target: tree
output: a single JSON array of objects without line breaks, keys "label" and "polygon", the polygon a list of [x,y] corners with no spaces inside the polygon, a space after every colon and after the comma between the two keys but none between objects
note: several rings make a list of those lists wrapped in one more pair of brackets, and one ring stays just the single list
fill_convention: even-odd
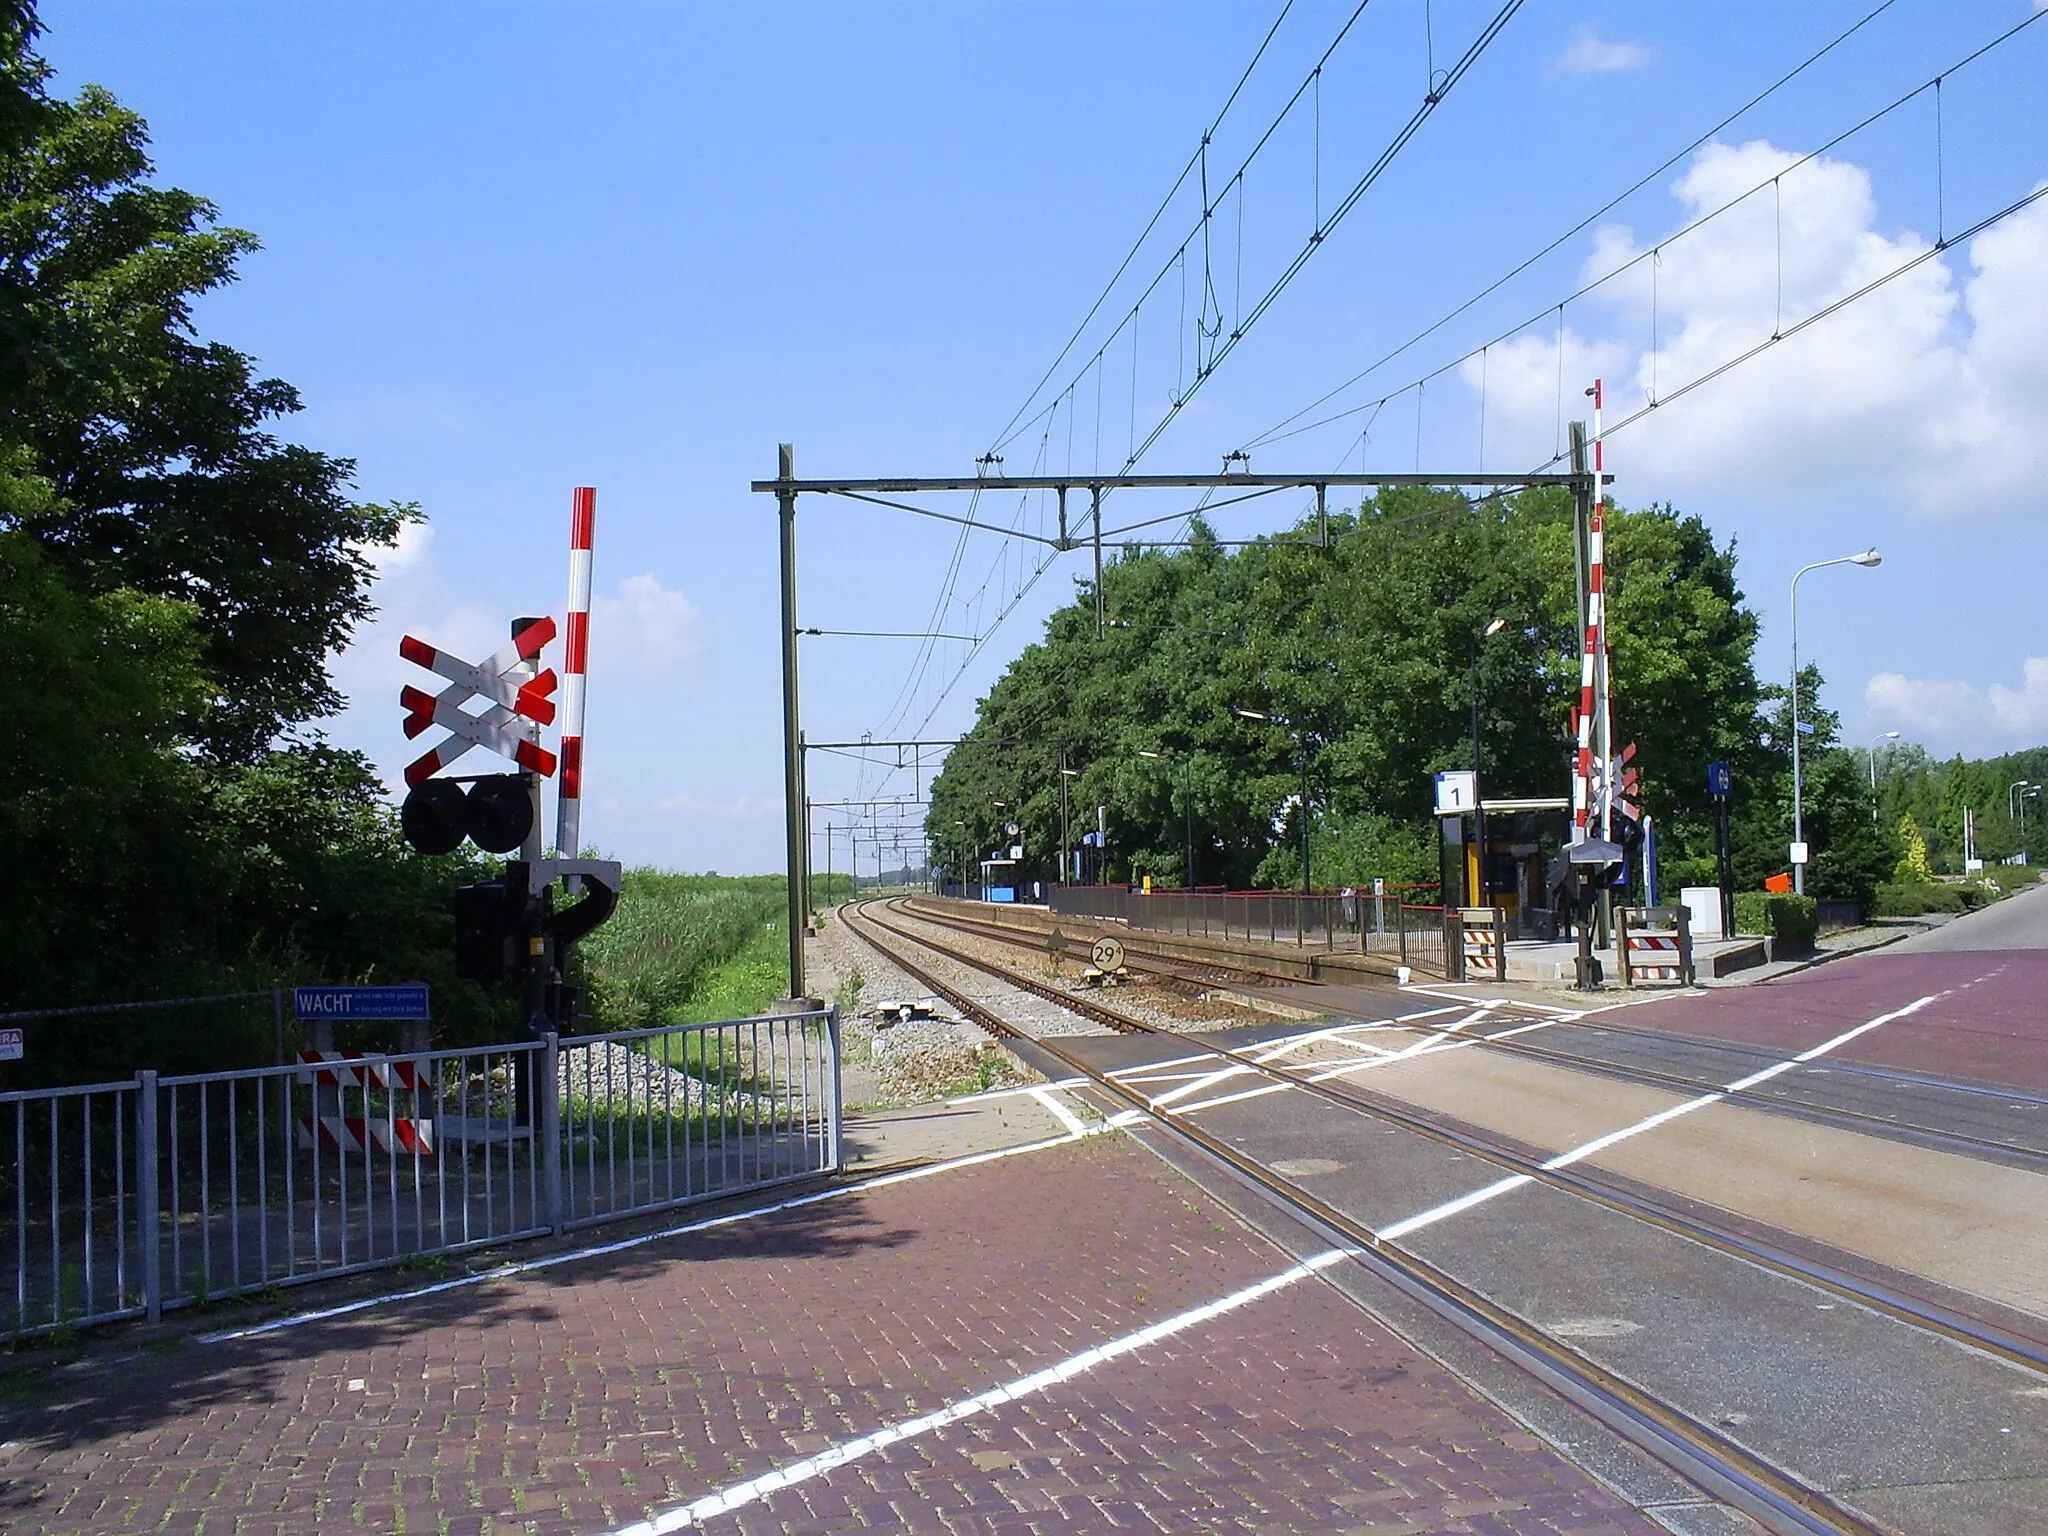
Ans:
[{"label": "tree", "polygon": [[214,206],[189,192],[151,186],[145,124],[97,86],[66,102],[47,94],[48,69],[30,48],[37,26],[32,6],[0,9],[0,451],[7,455],[12,486],[0,486],[1,528],[28,532],[81,591],[145,593],[190,605],[202,640],[207,687],[186,720],[187,735],[222,760],[251,762],[282,729],[331,713],[341,703],[326,672],[326,658],[370,611],[366,549],[390,543],[416,508],[358,504],[347,495],[352,463],[276,439],[267,424],[301,409],[298,394],[234,348],[197,338],[193,302],[233,280],[238,260],[257,245],[249,232],[218,225]]},{"label": "tree", "polygon": [[[1186,552],[1129,549],[1103,568],[1103,600],[1111,625],[1098,637],[1087,584],[983,700],[976,723],[935,783],[928,829],[937,847],[989,846],[1002,819],[1018,820],[1033,855],[1057,844],[1058,756],[1078,771],[1073,803],[1109,806],[1112,871],[1182,876],[1186,784],[1190,779],[1199,879],[1287,886],[1299,879],[1299,817],[1308,816],[1318,883],[1435,876],[1432,775],[1470,764],[1475,681],[1487,783],[1492,794],[1561,794],[1568,778],[1579,667],[1570,499],[1550,490],[1476,503],[1451,492],[1402,488],[1330,517],[1330,546],[1313,539],[1312,524],[1232,553],[1199,536]],[[1756,626],[1734,581],[1734,549],[1717,547],[1703,524],[1667,508],[1615,512],[1608,527],[1617,741],[1639,741],[1646,803],[1676,856],[1712,850],[1704,766],[1716,758],[1765,769],[1751,659]],[[1483,644],[1479,635],[1496,616],[1507,624]]]}]

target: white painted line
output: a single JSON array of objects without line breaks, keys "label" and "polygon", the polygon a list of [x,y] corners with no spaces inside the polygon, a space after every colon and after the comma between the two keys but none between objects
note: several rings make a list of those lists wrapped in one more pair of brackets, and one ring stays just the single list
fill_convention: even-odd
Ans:
[{"label": "white painted line", "polygon": [[[1949,993],[1944,992],[1924,996],[1901,1008],[1881,1015],[1793,1058],[1711,1092],[1659,1111],[1629,1126],[1601,1136],[1556,1155],[1540,1165],[1546,1172],[1562,1169],[1617,1144],[1711,1104],[1724,1101],[1731,1094],[1825,1055],[1873,1029],[1908,1016]],[[1534,1182],[1529,1175],[1513,1175],[1379,1230],[1378,1237],[1391,1241]]]},{"label": "white painted line", "polygon": [[1085,1134],[1086,1125],[1047,1087],[1039,1086],[1031,1089],[1030,1094],[1061,1122],[1073,1136]]},{"label": "white painted line", "polygon": [[874,1177],[746,1210],[646,1233],[618,1241],[512,1263],[448,1280],[292,1315],[243,1328],[201,1335],[197,1341],[209,1345],[243,1340],[386,1306],[630,1250],[663,1240],[698,1233],[881,1188],[1054,1147],[1130,1125],[1143,1117],[1137,1110],[1125,1110],[1100,1123],[1061,1135]]},{"label": "white painted line", "polygon": [[1038,1093],[1046,1088],[1061,1089],[1070,1089],[1084,1086],[1089,1080],[1083,1077],[1075,1076],[1044,1084],[989,1090],[946,1100],[947,1107],[979,1104],[997,1099]]},{"label": "white painted line", "polygon": [[1250,1286],[1127,1335],[1090,1348],[1052,1366],[959,1401],[934,1412],[894,1424],[631,1525],[616,1528],[609,1536],[663,1536],[746,1506],[902,1442],[922,1436],[1070,1381],[1102,1364],[1137,1351],[1247,1305],[1320,1272],[1356,1252],[1351,1249],[1331,1249]]}]

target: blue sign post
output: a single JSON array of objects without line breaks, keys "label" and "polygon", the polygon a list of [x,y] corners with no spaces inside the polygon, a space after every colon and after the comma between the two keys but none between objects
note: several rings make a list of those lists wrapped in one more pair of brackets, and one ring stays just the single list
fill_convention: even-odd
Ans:
[{"label": "blue sign post", "polygon": [[428,985],[424,983],[377,986],[295,987],[295,1016],[302,1021],[416,1021],[430,1018]]}]

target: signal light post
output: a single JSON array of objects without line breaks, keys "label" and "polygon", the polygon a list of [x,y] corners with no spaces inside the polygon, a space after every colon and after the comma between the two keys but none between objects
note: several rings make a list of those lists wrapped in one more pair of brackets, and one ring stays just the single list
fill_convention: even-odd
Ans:
[{"label": "signal light post", "polygon": [[[445,736],[405,770],[410,790],[401,809],[401,828],[409,843],[426,854],[447,854],[468,840],[488,853],[515,854],[498,879],[459,888],[455,899],[457,975],[486,984],[518,983],[528,1031],[576,1031],[582,990],[566,983],[566,952],[615,911],[623,878],[617,861],[544,855],[541,810],[542,782],[563,767],[559,826],[564,839],[578,839],[583,676],[586,659],[594,490],[578,488],[572,512],[569,670],[571,678],[559,758],[540,743],[541,729],[555,720],[556,673],[540,666],[540,654],[557,632],[552,617],[516,618],[509,643],[476,665],[406,635],[400,654],[448,681],[436,695],[408,686],[400,693],[408,738],[439,726]],[[518,772],[456,777],[436,777],[476,746],[512,759]],[[558,878],[584,898],[561,912],[554,909],[551,887]],[[522,1116],[530,1115],[529,1084],[518,1088]],[[488,707],[475,715],[462,706],[479,697]]]}]

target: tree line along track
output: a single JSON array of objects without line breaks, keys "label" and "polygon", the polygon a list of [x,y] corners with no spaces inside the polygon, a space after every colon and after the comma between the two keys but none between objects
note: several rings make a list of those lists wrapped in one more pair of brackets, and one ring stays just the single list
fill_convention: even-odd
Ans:
[{"label": "tree line along track", "polygon": [[[927,986],[997,1038],[1025,1043],[1134,1109],[1306,1221],[1332,1235],[1368,1270],[1530,1374],[1611,1431],[1644,1451],[1695,1488],[1741,1508],[1774,1529],[1837,1536],[1882,1536],[1882,1528],[1727,1436],[1553,1337],[1432,1263],[1381,1239],[1374,1231],[1201,1128],[1154,1107],[1145,1094],[1097,1068],[1055,1040],[1027,1036],[983,1004],[940,978],[906,951],[913,944],[1006,981],[1016,980],[992,965],[879,920],[865,901],[845,910],[850,930],[895,966]],[[1173,1032],[1126,1018],[1126,1030],[1185,1040]],[[1295,1081],[1290,1073],[1247,1062],[1279,1080]]]},{"label": "tree line along track", "polygon": [[[2048,1150],[1831,1104],[1809,1103],[1753,1088],[1732,1089],[1721,1083],[1634,1063],[1618,1062],[1521,1040],[1462,1033],[1456,1036],[1494,1051],[1646,1087],[1689,1095],[1719,1092],[1731,1102],[1806,1121],[1912,1140],[1964,1155],[2000,1160],[2037,1170],[2048,1169]],[[889,909],[925,923],[943,926],[997,943],[1035,950],[1040,947],[1031,937],[1006,926],[908,906],[900,899],[891,899]],[[1127,968],[1198,997],[1206,987],[1230,983],[1152,956],[1128,956]],[[1673,1036],[1611,1022],[1559,1019],[1559,1027],[1576,1027],[1668,1044]],[[1302,985],[1299,979],[1217,965],[1200,968],[1255,983],[1276,982],[1292,986]],[[1058,1002],[1072,995],[1018,980]]]}]

